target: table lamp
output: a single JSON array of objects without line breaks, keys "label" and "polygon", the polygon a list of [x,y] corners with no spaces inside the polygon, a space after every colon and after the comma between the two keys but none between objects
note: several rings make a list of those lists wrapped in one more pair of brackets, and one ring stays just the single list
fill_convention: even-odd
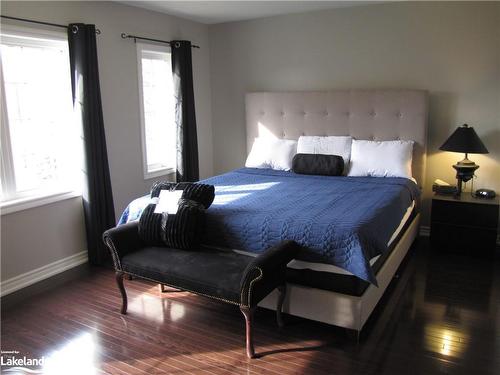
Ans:
[{"label": "table lamp", "polygon": [[480,167],[474,163],[474,162],[468,159],[468,153],[485,154],[489,153],[484,145],[474,130],[474,128],[465,124],[462,126],[457,128],[454,132],[444,143],[439,149],[445,151],[458,152],[465,153],[465,158],[452,166],[457,171],[456,175],[457,181],[457,195],[460,195],[462,191],[462,182],[466,182],[473,178],[475,169],[476,170]]}]

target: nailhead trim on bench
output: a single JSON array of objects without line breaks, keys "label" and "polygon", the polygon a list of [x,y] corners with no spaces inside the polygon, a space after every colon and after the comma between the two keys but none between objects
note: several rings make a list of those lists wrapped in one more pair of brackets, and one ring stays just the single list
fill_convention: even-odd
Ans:
[{"label": "nailhead trim on bench", "polygon": [[119,257],[118,253],[116,249],[112,240],[107,236],[104,239],[105,242],[108,247],[109,247],[111,251],[110,251],[112,256],[116,272],[117,271],[122,271],[121,263]]},{"label": "nailhead trim on bench", "polygon": [[[255,269],[259,271],[259,275],[255,278],[251,280],[249,284],[248,296],[247,305],[245,306],[249,307],[251,304],[251,297],[253,284],[263,278],[263,272],[261,268],[259,267],[257,267],[253,269]],[[240,301],[241,299],[241,304],[243,304],[243,290],[241,293]]]}]

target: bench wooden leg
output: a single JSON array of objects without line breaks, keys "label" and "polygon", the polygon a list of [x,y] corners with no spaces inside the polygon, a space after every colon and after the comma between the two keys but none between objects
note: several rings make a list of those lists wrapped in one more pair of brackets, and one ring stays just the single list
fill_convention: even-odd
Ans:
[{"label": "bench wooden leg", "polygon": [[245,318],[246,324],[246,349],[247,357],[251,359],[251,358],[255,358],[255,352],[253,344],[253,334],[252,329],[253,317],[256,307],[250,308],[244,306],[240,306],[240,309]]},{"label": "bench wooden leg", "polygon": [[284,326],[284,323],[282,315],[282,311],[283,303],[285,299],[286,295],[286,284],[277,287],[279,293],[278,298],[276,312],[276,317],[278,326],[281,328]]},{"label": "bench wooden leg", "polygon": [[169,293],[178,292],[182,292],[182,290],[169,287],[163,284],[159,284],[159,288],[161,293]]},{"label": "bench wooden leg", "polygon": [[116,281],[122,297],[122,301],[121,314],[126,314],[127,312],[127,304],[128,306],[127,300],[127,296],[123,281],[124,275],[124,273],[122,272],[117,271],[116,274]]}]

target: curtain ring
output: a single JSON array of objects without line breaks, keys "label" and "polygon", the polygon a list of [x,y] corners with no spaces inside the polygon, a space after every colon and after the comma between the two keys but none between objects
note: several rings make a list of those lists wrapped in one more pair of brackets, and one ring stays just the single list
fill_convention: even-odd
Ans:
[{"label": "curtain ring", "polygon": [[180,48],[181,45],[180,42],[175,42],[174,47],[176,48]]},{"label": "curtain ring", "polygon": [[73,25],[72,27],[72,31],[75,35],[77,33],[79,29],[77,25]]}]

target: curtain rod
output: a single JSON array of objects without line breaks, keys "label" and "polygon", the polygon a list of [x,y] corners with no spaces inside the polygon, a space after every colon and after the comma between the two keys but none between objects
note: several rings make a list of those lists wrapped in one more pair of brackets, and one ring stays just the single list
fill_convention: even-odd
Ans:
[{"label": "curtain rod", "polygon": [[[50,26],[68,29],[69,27],[70,26],[58,24],[40,21],[38,21],[27,19],[9,16],[1,15],[0,16],[2,18],[14,20],[32,23]],[[75,33],[78,31],[78,28],[75,24],[72,31]],[[96,33],[98,36],[102,32],[98,29],[96,29]]]},{"label": "curtain rod", "polygon": [[[160,43],[164,43],[170,45],[172,44],[168,41],[156,39],[149,38],[132,35],[124,33],[122,33],[121,36],[124,39],[131,38],[129,39],[134,39],[134,43],[137,40],[144,40],[156,42]],[[191,45],[192,48],[201,48],[197,45]]]}]

